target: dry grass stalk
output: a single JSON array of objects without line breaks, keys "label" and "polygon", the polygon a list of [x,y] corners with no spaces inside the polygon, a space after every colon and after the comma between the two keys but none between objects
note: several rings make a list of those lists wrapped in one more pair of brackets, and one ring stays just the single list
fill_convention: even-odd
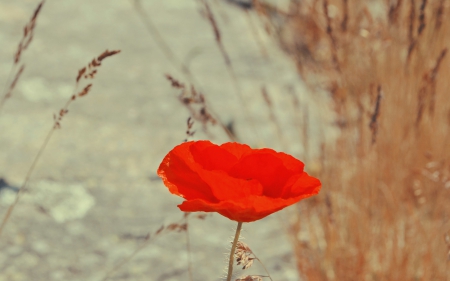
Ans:
[{"label": "dry grass stalk", "polygon": [[188,116],[187,123],[187,127],[186,134],[187,138],[183,141],[186,142],[191,138],[192,138],[195,133],[196,132],[192,130],[194,124],[194,120],[193,122],[191,115],[189,118]]},{"label": "dry grass stalk", "polygon": [[380,85],[379,84],[377,91],[378,92],[375,104],[375,108],[371,117],[369,126],[372,132],[372,144],[375,143],[378,130],[378,125],[377,121],[380,114],[380,106],[382,95],[382,90]]},{"label": "dry grass stalk", "polygon": [[13,91],[16,85],[24,70],[25,66],[25,65],[22,64],[20,68],[17,72],[13,80],[9,86],[4,96],[0,102],[0,113],[7,99],[9,99],[12,95]]},{"label": "dry grass stalk", "polygon": [[[365,1],[327,0],[328,15],[324,10],[323,1],[301,1],[289,10],[272,15],[265,9],[267,18],[284,17],[285,23],[273,30],[281,46],[296,62],[299,71],[312,90],[319,88],[331,91],[341,135],[336,144],[325,143],[318,176],[323,182],[323,194],[299,205],[299,215],[291,230],[295,244],[298,268],[305,280],[447,280],[449,271],[448,256],[448,241],[442,238],[450,229],[447,219],[450,215],[447,199],[450,195],[450,168],[448,143],[450,136],[448,95],[450,68],[446,54],[450,41],[450,8],[441,1],[389,1],[378,1],[377,5],[384,7],[384,14],[378,17]],[[333,52],[337,55],[339,70],[335,68]],[[335,42],[329,39],[330,25]],[[347,21],[346,28],[342,28],[342,21]]]},{"label": "dry grass stalk", "polygon": [[38,5],[33,14],[33,15],[28,23],[24,28],[24,31],[23,36],[20,42],[19,43],[18,48],[14,56],[14,64],[19,64],[21,57],[22,53],[26,50],[32,41],[34,33],[34,29],[36,25],[37,16],[38,16],[45,1],[46,0],[42,0]]},{"label": "dry grass stalk", "polygon": [[420,35],[425,28],[426,24],[425,19],[425,11],[427,3],[427,0],[422,0],[422,2],[420,6],[419,22],[418,31],[418,35]]},{"label": "dry grass stalk", "polygon": [[177,89],[181,89],[181,93],[178,97],[179,101],[188,109],[192,118],[197,121],[201,123],[206,133],[207,131],[207,125],[209,124],[213,125],[217,124],[217,121],[212,115],[209,111],[204,95],[202,93],[198,93],[194,86],[192,86],[189,88],[171,76],[166,74],[166,78],[171,82],[171,86]]},{"label": "dry grass stalk", "polygon": [[435,16],[436,21],[435,24],[435,30],[441,29],[440,28],[442,24],[443,18],[443,17],[445,6],[445,2],[444,0],[440,0],[438,8],[436,11]]},{"label": "dry grass stalk", "polygon": [[63,118],[68,112],[68,108],[72,102],[76,100],[77,98],[82,97],[86,95],[91,91],[92,83],[88,84],[80,91],[78,91],[81,82],[90,80],[94,79],[103,60],[120,52],[119,50],[110,51],[106,50],[101,54],[97,57],[92,60],[87,66],[82,68],[78,71],[78,75],[76,77],[76,83],[74,93],[71,97],[67,102],[64,107],[60,109],[59,114],[54,114],[54,128],[61,128],[61,122]]},{"label": "dry grass stalk", "polygon": [[164,76],[171,82],[171,86],[178,89],[184,89],[185,87],[185,85],[171,76],[167,74]]},{"label": "dry grass stalk", "polygon": [[[23,52],[27,49],[32,41],[34,35],[34,31],[36,24],[37,18],[45,1],[46,0],[42,0],[38,5],[33,14],[30,20],[25,26],[23,31],[23,35],[19,43],[18,47],[14,56],[14,62],[5,85],[4,95],[0,102],[0,114],[7,99],[9,99],[12,95],[13,91],[25,67],[25,64],[20,64],[21,57]],[[10,78],[14,72],[16,73],[12,82],[10,84]],[[15,70],[19,67],[18,71]]]},{"label": "dry grass stalk", "polygon": [[447,245],[448,251],[447,255],[447,259],[450,263],[450,236],[447,232],[447,234],[445,234],[444,239]]},{"label": "dry grass stalk", "polygon": [[[132,260],[137,254],[143,250],[155,239],[163,234],[167,234],[173,232],[183,232],[188,233],[188,217],[191,217],[203,220],[205,219],[207,215],[203,213],[198,213],[194,214],[188,213],[184,213],[183,218],[178,221],[178,222],[167,225],[163,225],[152,233],[149,232],[145,237],[145,241],[133,251],[130,255],[126,257],[122,260],[106,273],[102,280],[105,281],[109,279],[120,269]],[[190,280],[192,280],[192,273],[190,263],[190,259],[189,257],[188,265],[188,269]],[[187,245],[188,249],[188,253],[190,256],[190,244],[188,241]]]},{"label": "dry grass stalk", "polygon": [[254,5],[253,0],[244,1],[240,0],[225,0],[229,3],[238,7],[243,11],[244,11],[246,19],[250,29],[252,36],[258,47],[263,57],[266,58],[268,57],[268,53],[263,41],[258,31],[257,27],[252,19],[252,15],[251,15],[250,11],[255,8]]},{"label": "dry grass stalk", "polygon": [[223,44],[220,30],[219,29],[218,24],[212,11],[207,1],[205,0],[200,0],[203,5],[204,10],[203,11],[204,16],[206,17],[210,24],[212,28],[214,35],[216,41],[226,64],[231,66],[231,61],[227,52]]},{"label": "dry grass stalk", "polygon": [[[146,28],[150,35],[155,41],[158,46],[171,64],[176,68],[184,75],[191,85],[195,85],[196,88],[201,90],[198,81],[195,76],[190,70],[187,62],[183,62],[177,58],[175,54],[157,28],[151,19],[149,15],[142,6],[140,0],[134,0],[134,7],[140,18],[143,22]],[[226,133],[230,140],[236,141],[236,137],[218,117],[215,117],[215,119]],[[213,116],[217,116],[213,111],[211,106],[209,104],[209,110]]]},{"label": "dry grass stalk", "polygon": [[[261,276],[263,275],[254,276],[256,275],[243,277],[241,278],[254,278],[259,277],[257,278],[267,277],[271,280],[273,280],[264,264],[261,261],[254,253],[249,246],[245,243],[241,241],[238,241],[236,245],[234,256],[236,258],[236,262],[238,266],[242,266],[242,269],[245,270],[249,268],[253,265],[254,260],[257,260],[263,267],[267,274],[267,276]],[[243,280],[253,280],[255,279],[242,279]],[[260,280],[261,279],[257,279],[255,280]],[[237,279],[237,280],[241,280],[241,279]]]},{"label": "dry grass stalk", "polygon": [[155,40],[155,42],[159,48],[163,53],[167,59],[173,66],[181,71],[181,72],[191,84],[199,85],[198,81],[190,70],[187,64],[182,62],[175,54],[169,45],[161,34],[149,15],[143,7],[140,0],[134,0],[134,8],[137,13],[144,24],[151,37]]},{"label": "dry grass stalk", "polygon": [[234,281],[261,281],[263,280],[263,276],[253,275],[247,275],[249,276],[244,276],[237,279]]},{"label": "dry grass stalk", "polygon": [[391,2],[389,7],[388,16],[389,22],[395,24],[397,23],[399,15],[399,10],[402,4],[402,1],[404,0],[400,0],[395,3],[396,2]]},{"label": "dry grass stalk", "polygon": [[441,53],[437,59],[434,67],[428,72],[423,76],[423,85],[420,89],[418,93],[418,104],[416,122],[416,126],[419,125],[422,119],[425,108],[426,106],[428,109],[428,111],[432,116],[434,113],[436,94],[436,80],[440,65],[445,56],[447,52],[447,47]]},{"label": "dry grass stalk", "polygon": [[211,8],[206,0],[199,0],[203,7],[202,13],[206,18],[211,25],[218,48],[223,58],[229,75],[232,81],[233,86],[237,95],[240,100],[244,110],[246,117],[255,133],[261,141],[260,135],[256,127],[253,119],[249,111],[248,103],[244,97],[229,55],[223,43],[221,33],[218,24],[214,15]]},{"label": "dry grass stalk", "polygon": [[326,20],[326,32],[331,42],[332,48],[332,57],[334,65],[339,72],[340,69],[339,62],[338,59],[336,51],[337,53],[336,39],[334,38],[333,29],[331,23],[331,19],[328,10],[329,4],[328,0],[323,0],[323,8]]},{"label": "dry grass stalk", "polygon": [[285,151],[287,150],[287,145],[285,140],[283,136],[283,132],[282,127],[280,123],[276,117],[273,104],[266,87],[263,86],[261,89],[261,93],[269,111],[269,117],[272,124],[274,125],[277,135],[279,141]]},{"label": "dry grass stalk", "polygon": [[265,58],[268,58],[268,52],[263,40],[252,18],[252,16],[249,11],[249,9],[245,9],[244,11],[246,16],[246,19],[250,28],[252,35],[256,44],[257,44],[262,56]]},{"label": "dry grass stalk", "polygon": [[297,96],[294,87],[289,87],[288,92],[292,98],[293,110],[294,108],[293,117],[295,126],[298,128],[299,138],[300,141],[303,145],[304,150],[302,159],[307,162],[309,158],[309,150],[310,150],[308,133],[309,127],[309,114],[307,106],[301,104]]},{"label": "dry grass stalk", "polygon": [[[146,28],[150,35],[155,41],[158,46],[171,64],[176,68],[180,70],[183,75],[184,75],[191,85],[195,85],[196,88],[201,90],[200,85],[194,74],[190,70],[187,62],[183,62],[177,58],[175,54],[157,28],[151,19],[149,15],[142,6],[140,0],[134,0],[134,7],[140,18],[143,22]],[[209,110],[212,115],[216,116],[214,119],[218,122],[221,127],[226,133],[230,140],[235,141],[237,140],[236,136],[227,127],[217,116],[213,111],[212,107],[209,105]],[[170,81],[170,76],[166,75],[166,76]],[[179,87],[172,84],[172,86]]]},{"label": "dry grass stalk", "polygon": [[[187,213],[187,211],[184,215],[186,227],[184,231],[186,240],[187,261],[187,265],[188,271],[189,281],[193,281],[192,261],[191,248],[191,246],[189,234],[189,215],[192,213]],[[188,123],[189,125],[189,120]]]},{"label": "dry grass stalk", "polygon": [[[179,101],[187,108],[191,116],[188,120],[188,130],[187,129],[188,138],[194,134],[190,130],[193,124],[189,125],[194,120],[200,123],[205,133],[209,134],[208,125],[214,125],[218,124],[232,141],[236,141],[236,137],[227,126],[224,125],[223,122],[218,119],[212,111],[210,106],[207,102],[205,96],[201,93],[199,93],[193,85],[190,87],[185,86],[185,84],[176,79],[170,75],[166,74],[166,79],[170,81],[171,85],[176,89],[182,90],[178,97]],[[190,132],[192,135],[189,136]]]},{"label": "dry grass stalk", "polygon": [[[149,15],[142,6],[140,0],[134,0],[134,7],[140,18],[143,22],[146,28],[150,35],[155,41],[158,46],[171,64],[176,68],[184,75],[191,85],[195,85],[198,90],[200,86],[195,76],[190,70],[187,62],[183,62],[177,58],[175,54],[157,28],[151,19]],[[236,141],[236,137],[218,117],[215,117],[215,119],[226,133],[230,140]],[[209,110],[213,116],[217,116],[213,111],[211,106],[209,105]]]},{"label": "dry grass stalk", "polygon": [[253,253],[249,247],[244,242],[238,241],[237,246],[235,252],[235,256],[237,264],[238,265],[243,265],[242,269],[247,269],[251,267],[255,258],[256,257],[252,257]]},{"label": "dry grass stalk", "polygon": [[341,24],[341,28],[342,32],[346,32],[347,30],[349,15],[348,16],[349,9],[348,4],[348,0],[343,0],[343,18]]},{"label": "dry grass stalk", "polygon": [[54,123],[52,127],[49,131],[44,141],[27,172],[23,183],[19,189],[13,202],[9,207],[5,215],[4,216],[0,226],[0,235],[1,235],[14,209],[26,188],[32,174],[39,160],[54,132],[61,127],[61,122],[63,118],[68,112],[69,105],[79,97],[87,95],[93,84],[88,84],[80,91],[78,91],[80,83],[85,80],[92,80],[94,77],[102,61],[106,58],[114,55],[120,52],[119,50],[115,51],[109,51],[107,50],[100,55],[92,60],[87,67],[80,69],[76,78],[76,84],[74,89],[74,93],[60,110],[58,114],[53,114]]}]

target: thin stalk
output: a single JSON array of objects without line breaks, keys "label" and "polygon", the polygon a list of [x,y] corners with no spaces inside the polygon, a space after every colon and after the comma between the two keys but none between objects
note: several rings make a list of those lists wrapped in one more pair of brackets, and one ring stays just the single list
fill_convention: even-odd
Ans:
[{"label": "thin stalk", "polygon": [[140,18],[143,22],[147,30],[153,38],[161,51],[163,52],[166,57],[175,68],[179,69],[182,73],[188,79],[190,83],[195,85],[199,85],[198,81],[194,78],[189,68],[184,63],[179,60],[169,45],[165,40],[147,13],[142,6],[140,0],[134,0],[134,7]]},{"label": "thin stalk", "polygon": [[[80,79],[84,78],[84,80],[89,79],[93,79],[98,67],[101,65],[101,61],[108,57],[116,54],[120,52],[120,50],[109,51],[107,50],[99,56],[91,61],[88,66],[78,71],[78,75],[73,93],[62,109],[60,110],[58,115],[54,114],[54,122],[52,127],[49,131],[42,145],[29,168],[24,181],[17,193],[14,202],[9,207],[0,224],[0,235],[1,235],[15,207],[18,203],[24,191],[37,164],[48,144],[55,130],[60,128],[60,123],[67,112],[69,106],[77,97],[81,97],[89,93],[92,83],[87,85],[81,92],[78,92]],[[35,17],[42,4],[46,0],[43,0],[35,13]],[[23,68],[22,66],[18,73],[22,72]],[[11,85],[14,86],[14,80]]]},{"label": "thin stalk", "polygon": [[[26,189],[27,185],[36,166],[42,154],[46,148],[53,134],[57,128],[54,123],[52,127],[48,133],[42,145],[34,159],[26,175],[25,179],[23,183],[20,187],[17,193],[14,201],[9,207],[6,214],[4,216],[0,225],[0,237],[15,207],[18,203],[23,193]],[[70,98],[69,100],[63,108],[63,110],[67,110],[68,107],[72,101]],[[75,94],[79,85],[77,85],[74,92]]]},{"label": "thin stalk", "polygon": [[241,230],[243,222],[238,222],[238,224],[233,242],[230,254],[229,261],[227,277],[227,281],[231,281],[232,274],[233,270],[234,256],[238,240],[239,240]]},{"label": "thin stalk", "polygon": [[228,73],[232,81],[232,84],[239,99],[249,122],[258,140],[262,141],[261,137],[254,121],[250,113],[248,104],[244,97],[240,86],[230,58],[226,49],[223,43],[221,33],[216,20],[212,11],[207,1],[205,0],[200,0],[200,3],[203,4],[204,9],[207,18],[213,30],[215,38],[216,44],[222,56]]},{"label": "thin stalk", "polygon": [[258,257],[253,253],[253,254],[258,262],[260,263],[267,274],[268,275],[263,277],[267,277],[272,281],[274,280],[272,278],[266,267]]},{"label": "thin stalk", "polygon": [[33,171],[38,161],[46,147],[51,137],[54,132],[53,128],[47,135],[47,136],[43,144],[35,158],[30,168],[27,173],[25,180],[21,187],[19,189],[14,201],[9,207],[6,214],[4,216],[0,226],[0,235],[1,235],[5,226],[11,215],[21,196],[23,191],[25,190],[30,178]]},{"label": "thin stalk", "polygon": [[185,217],[186,223],[186,228],[185,232],[186,238],[186,243],[187,255],[188,261],[187,261],[189,277],[189,281],[193,281],[192,267],[191,250],[190,240],[189,233],[189,226],[188,221],[189,217],[187,216]]},{"label": "thin stalk", "polygon": [[11,81],[13,74],[14,73],[15,73],[17,68],[17,64],[13,64],[11,68],[4,86],[3,92],[3,97],[1,101],[0,102],[0,113],[2,112],[4,104],[9,97],[7,92],[11,90]]},{"label": "thin stalk", "polygon": [[245,10],[246,18],[246,19],[251,30],[252,36],[253,34],[254,39],[258,46],[262,55],[264,58],[268,58],[268,54],[263,41],[259,34],[257,29],[251,17],[251,14],[247,11],[249,10]]},{"label": "thin stalk", "polygon": [[188,230],[183,228],[183,222],[187,223],[186,217],[183,217],[179,222],[170,224],[171,225],[160,227],[157,231],[152,234],[150,233],[146,236],[145,241],[128,256],[126,257],[111,269],[105,273],[105,276],[100,280],[105,281],[111,278],[115,272],[116,272],[125,265],[129,262],[138,254],[143,250],[152,242],[158,237],[163,234],[168,233],[172,231]]},{"label": "thin stalk", "polygon": [[[147,30],[166,57],[169,62],[184,75],[184,77],[188,80],[190,84],[195,85],[198,90],[199,88],[201,92],[205,92],[201,88],[199,82],[190,70],[187,63],[179,60],[169,45],[161,34],[149,15],[144,9],[141,4],[141,0],[132,0],[134,3],[134,7],[141,20],[142,20]],[[229,138],[233,141],[237,141],[236,137],[230,132],[212,108],[211,105],[207,105],[210,111],[218,122],[220,126],[226,133]]]}]

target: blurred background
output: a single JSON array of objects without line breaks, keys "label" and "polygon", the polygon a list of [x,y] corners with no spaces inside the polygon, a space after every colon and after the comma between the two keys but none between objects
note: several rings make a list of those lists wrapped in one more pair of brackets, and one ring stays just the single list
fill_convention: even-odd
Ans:
[{"label": "blurred background", "polygon": [[[2,106],[0,112],[0,213],[6,214],[54,123],[53,114],[57,115],[73,94],[78,71],[107,49],[122,51],[101,63],[88,96],[75,99],[47,144],[0,238],[0,280],[170,280],[189,280],[188,259],[191,255],[193,280],[220,280],[223,276],[234,223],[216,214],[189,219],[189,232],[168,231],[155,235],[161,227],[185,220],[176,206],[181,200],[169,194],[156,175],[156,170],[165,153],[187,138],[188,118],[194,121],[189,139],[209,139],[217,143],[235,140],[257,147],[269,147],[289,153],[305,162],[307,171],[322,180],[323,188],[320,195],[262,220],[244,226],[245,241],[265,264],[274,280],[447,280],[449,273],[450,230],[448,201],[450,189],[450,105],[447,92],[450,74],[447,52],[449,41],[448,0],[380,1],[325,0],[257,1],[194,0],[138,1],[45,1],[34,20],[32,42],[21,53],[19,62],[13,61],[24,30],[41,2],[36,0],[0,0],[0,73]],[[260,265],[235,275],[265,274]],[[185,88],[172,87],[167,75],[184,84]],[[23,72],[12,90],[10,85],[23,64]],[[136,249],[137,254],[122,264]]]}]

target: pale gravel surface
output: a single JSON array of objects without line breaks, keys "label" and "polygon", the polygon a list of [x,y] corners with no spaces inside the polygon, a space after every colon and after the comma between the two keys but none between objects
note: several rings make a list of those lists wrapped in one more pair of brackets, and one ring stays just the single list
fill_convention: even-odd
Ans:
[{"label": "pale gravel surface", "polygon": [[[162,224],[176,221],[183,215],[176,206],[181,200],[171,195],[155,176],[156,169],[165,153],[184,139],[185,123],[188,113],[175,98],[178,92],[170,87],[162,74],[169,73],[181,78],[179,72],[171,66],[146,31],[129,1],[61,1],[47,0],[38,21],[35,38],[25,56],[26,70],[12,98],[8,101],[0,118],[0,176],[18,187],[52,124],[52,115],[59,110],[71,94],[76,71],[105,49],[122,49],[121,54],[107,60],[101,68],[91,93],[73,104],[59,131],[52,138],[31,179],[29,190],[18,205],[0,241],[0,281],[39,280],[101,280],[107,270],[132,252],[141,241],[124,237],[141,236],[158,229]],[[308,98],[292,63],[277,48],[273,41],[261,32],[262,39],[270,54],[269,60],[263,58],[252,36],[243,13],[227,4],[213,5],[223,32],[223,39],[229,52],[246,99],[252,101],[249,110],[258,128],[260,140],[250,128],[242,107],[234,91],[208,24],[199,14],[197,2],[193,0],[143,1],[146,9],[178,57],[183,58],[196,49],[199,53],[191,63],[191,70],[198,78],[207,98],[221,118],[226,122],[234,120],[238,135],[245,143],[281,148],[260,93],[260,86],[266,85],[276,104],[278,116],[285,129],[289,152],[298,155],[303,151],[294,125],[292,104],[287,92],[291,86],[312,114],[310,121],[317,124],[325,122],[317,116],[326,109],[322,97]],[[184,234],[171,234],[159,237],[110,280],[187,280],[185,238]],[[193,220],[190,227],[194,280],[219,280],[225,267],[224,257],[235,223],[215,214],[203,221]],[[288,220],[286,211],[243,227],[246,241],[266,264],[275,280],[299,280],[295,267],[291,247],[281,225]],[[23,26],[28,20],[38,1],[34,0],[0,0],[0,86],[4,85]],[[4,189],[0,195],[0,212],[2,216],[15,193]],[[218,128],[213,128],[214,141],[220,143],[228,140]],[[321,131],[313,125],[310,135],[318,136]],[[207,138],[197,126],[196,138]]]}]

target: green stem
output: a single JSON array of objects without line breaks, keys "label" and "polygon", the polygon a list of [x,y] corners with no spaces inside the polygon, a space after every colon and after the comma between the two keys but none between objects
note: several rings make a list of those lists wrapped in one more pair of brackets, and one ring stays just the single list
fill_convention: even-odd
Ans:
[{"label": "green stem", "polygon": [[231,281],[233,269],[234,257],[235,251],[240,234],[243,222],[238,222],[238,224],[233,242],[230,254],[229,261],[227,279],[227,281]]}]

